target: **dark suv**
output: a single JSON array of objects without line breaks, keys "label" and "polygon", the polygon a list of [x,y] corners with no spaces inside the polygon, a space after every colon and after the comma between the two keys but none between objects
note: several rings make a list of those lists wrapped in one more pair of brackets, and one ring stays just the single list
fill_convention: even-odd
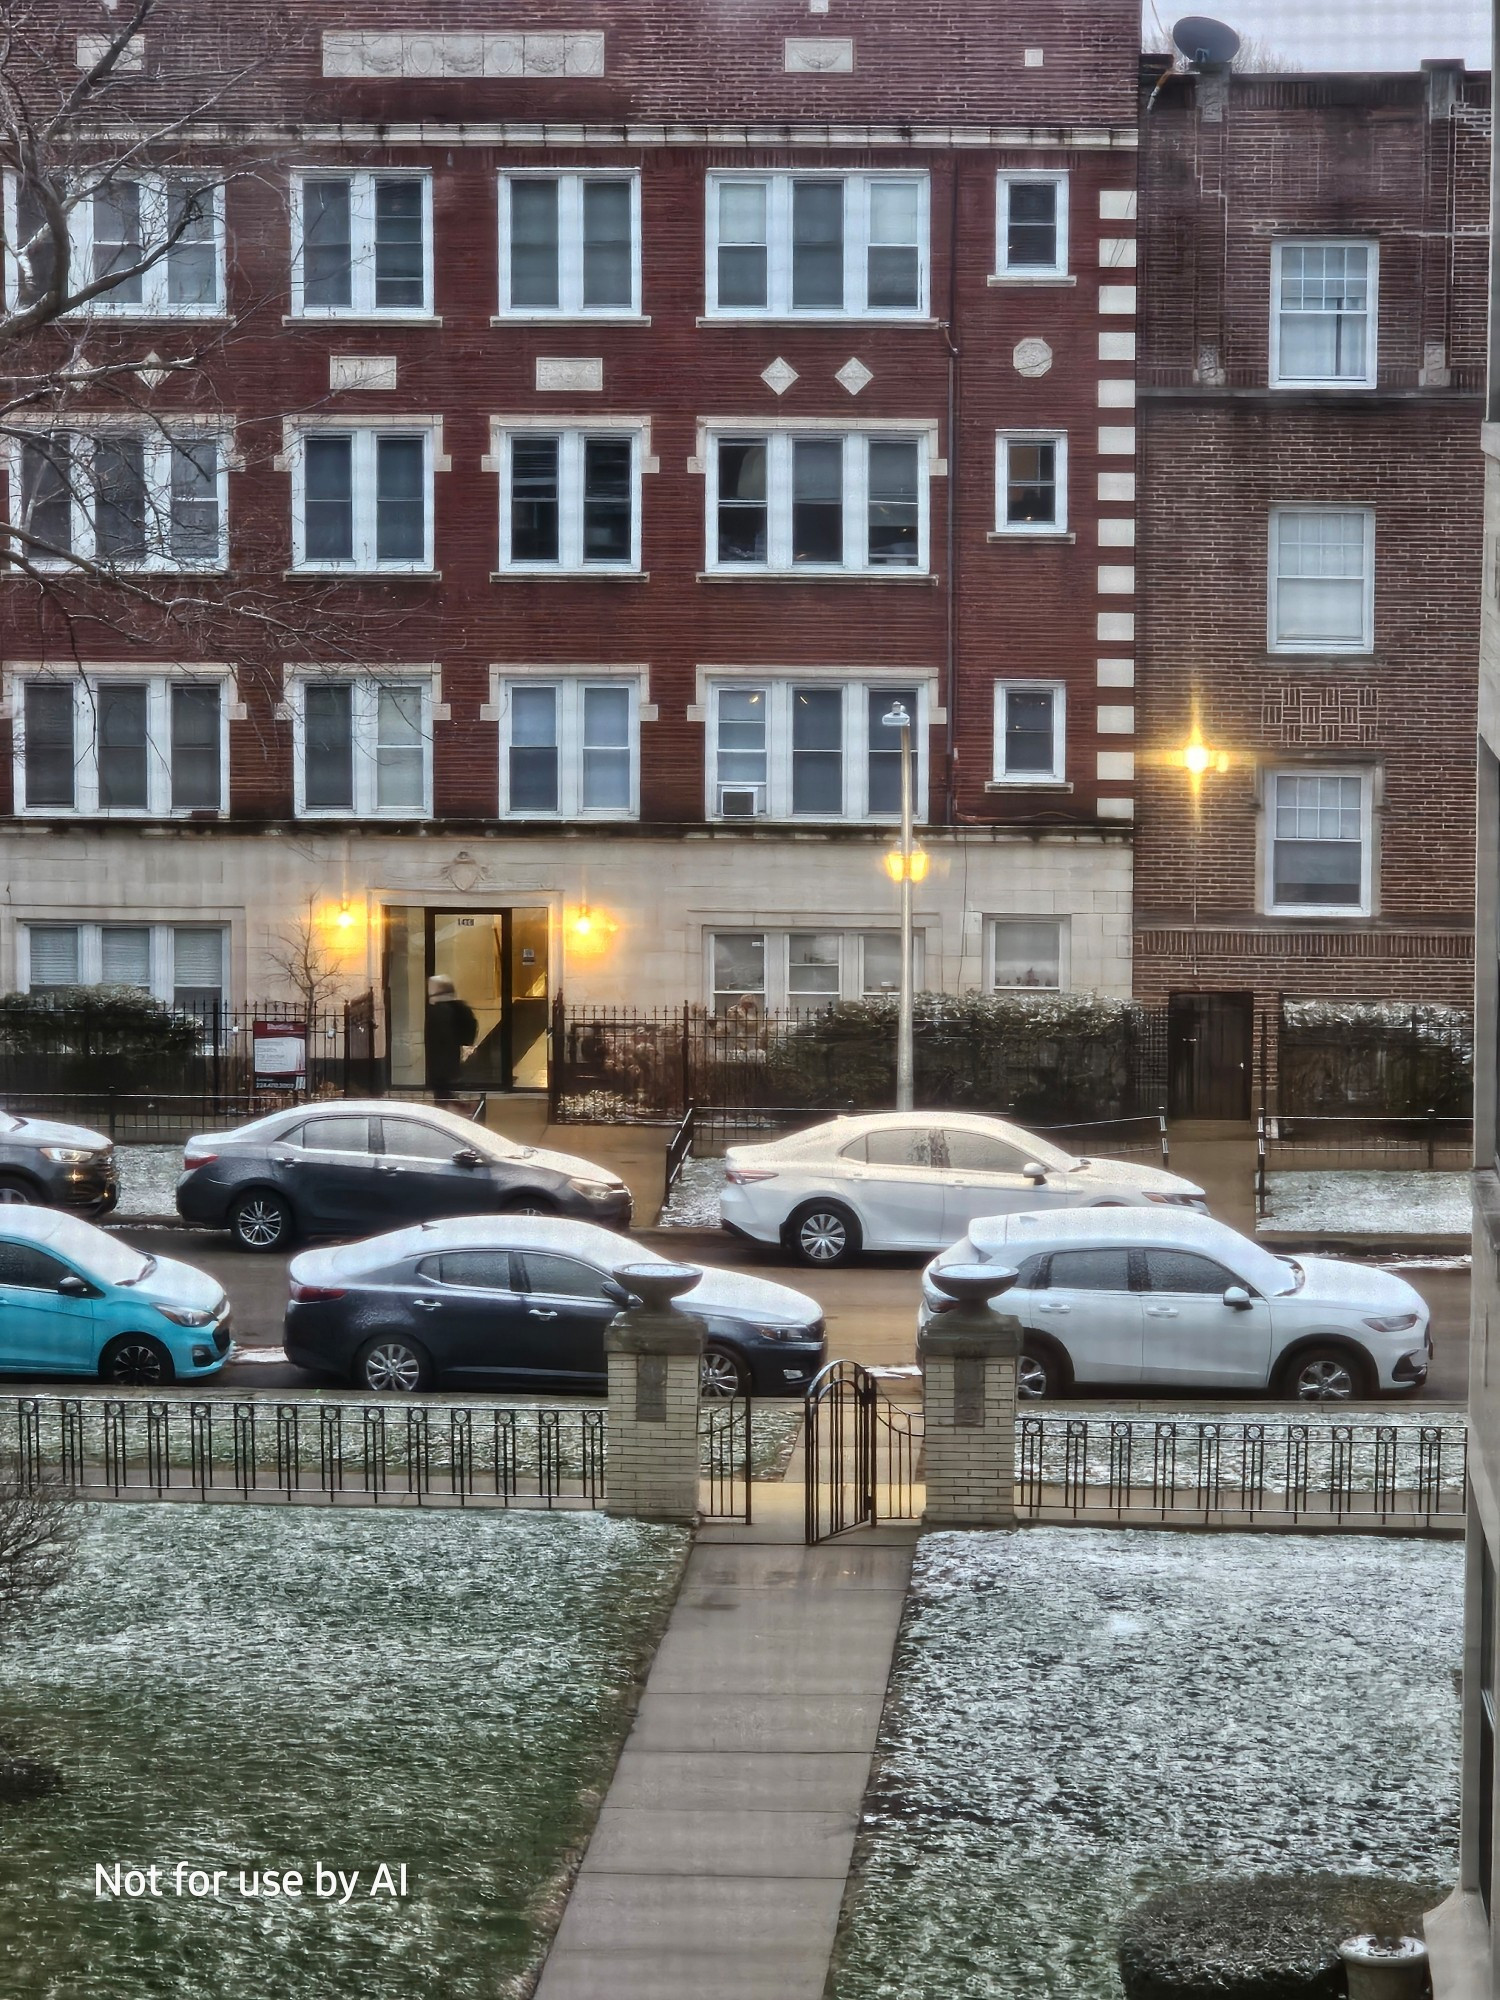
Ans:
[{"label": "dark suv", "polygon": [[54,1206],[98,1219],[114,1209],[119,1199],[118,1171],[111,1139],[87,1128],[0,1112],[0,1203]]},{"label": "dark suv", "polygon": [[261,1251],[282,1249],[298,1236],[325,1234],[362,1237],[423,1220],[505,1212],[575,1218],[614,1227],[628,1227],[633,1203],[627,1186],[607,1170],[571,1156],[522,1145],[437,1107],[386,1100],[330,1102],[281,1111],[231,1131],[197,1136],[187,1142],[175,1201],[185,1222],[228,1228],[243,1248]]}]

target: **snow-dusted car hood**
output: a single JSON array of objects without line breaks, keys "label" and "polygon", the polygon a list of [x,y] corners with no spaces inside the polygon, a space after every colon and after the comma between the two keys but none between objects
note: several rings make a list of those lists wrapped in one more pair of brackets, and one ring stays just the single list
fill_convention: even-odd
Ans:
[{"label": "snow-dusted car hood", "polygon": [[1354,1262],[1315,1256],[1299,1256],[1294,1260],[1304,1271],[1304,1283],[1290,1298],[1313,1304],[1336,1304],[1387,1315],[1411,1311],[1427,1316],[1427,1303],[1413,1287],[1394,1274]]},{"label": "snow-dusted car hood", "polygon": [[1089,1191],[1108,1185],[1131,1188],[1143,1192],[1173,1193],[1202,1196],[1203,1190],[1181,1176],[1133,1161],[1092,1158],[1064,1177],[1069,1187]]},{"label": "snow-dusted car hood", "polygon": [[34,1119],[28,1116],[18,1130],[0,1132],[0,1142],[21,1146],[62,1145],[79,1148],[86,1147],[96,1151],[109,1151],[112,1143],[108,1137],[85,1127],[43,1119]]},{"label": "snow-dusted car hood", "polygon": [[594,1162],[545,1148],[525,1147],[508,1156],[508,1160],[537,1166],[567,1176],[597,1182],[619,1183],[619,1176]]},{"label": "snow-dusted car hood", "polygon": [[193,1266],[166,1257],[157,1257],[155,1269],[137,1285],[126,1288],[150,1304],[164,1304],[216,1311],[224,1296],[223,1289],[217,1280]]},{"label": "snow-dusted car hood", "polygon": [[807,1325],[823,1316],[817,1302],[791,1288],[750,1275],[715,1269],[707,1271],[700,1283],[682,1297],[681,1305],[703,1313],[730,1312],[777,1323]]}]

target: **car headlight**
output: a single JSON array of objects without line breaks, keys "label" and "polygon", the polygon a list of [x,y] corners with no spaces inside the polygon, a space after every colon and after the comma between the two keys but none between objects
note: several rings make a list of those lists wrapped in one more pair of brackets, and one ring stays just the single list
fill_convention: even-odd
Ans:
[{"label": "car headlight", "polygon": [[174,1323],[184,1327],[196,1328],[211,1325],[215,1317],[214,1313],[206,1310],[158,1305],[157,1309],[165,1317]]},{"label": "car headlight", "polygon": [[1168,1205],[1197,1206],[1203,1198],[1200,1194],[1175,1193],[1145,1191],[1145,1197],[1148,1202]]},{"label": "car headlight", "polygon": [[603,1181],[580,1178],[569,1178],[568,1185],[571,1190],[590,1199],[603,1199],[624,1192],[624,1184],[620,1182]]},{"label": "car headlight", "polygon": [[40,1149],[44,1157],[54,1162],[75,1165],[84,1164],[99,1157],[93,1149],[61,1146],[45,1146]]},{"label": "car headlight", "polygon": [[1419,1325],[1420,1315],[1414,1312],[1408,1313],[1366,1318],[1364,1324],[1378,1333],[1395,1333],[1408,1331]]},{"label": "car headlight", "polygon": [[805,1342],[816,1341],[822,1337],[822,1325],[808,1326],[790,1326],[756,1325],[748,1329],[754,1335],[770,1342]]}]

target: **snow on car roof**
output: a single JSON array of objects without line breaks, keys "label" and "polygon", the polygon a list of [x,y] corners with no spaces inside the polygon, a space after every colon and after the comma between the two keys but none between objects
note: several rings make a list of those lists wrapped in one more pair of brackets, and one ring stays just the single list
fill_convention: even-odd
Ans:
[{"label": "snow on car roof", "polygon": [[969,1225],[968,1239],[983,1257],[1005,1250],[1015,1254],[1024,1246],[1159,1246],[1193,1251],[1218,1258],[1266,1290],[1285,1287],[1286,1262],[1223,1223],[1188,1209],[1103,1208],[1033,1211],[977,1218]]},{"label": "snow on car roof", "polygon": [[446,1250],[500,1249],[549,1250],[616,1264],[662,1261],[659,1253],[624,1236],[587,1222],[552,1217],[491,1215],[442,1219],[307,1254],[320,1260],[321,1269],[352,1272]]}]

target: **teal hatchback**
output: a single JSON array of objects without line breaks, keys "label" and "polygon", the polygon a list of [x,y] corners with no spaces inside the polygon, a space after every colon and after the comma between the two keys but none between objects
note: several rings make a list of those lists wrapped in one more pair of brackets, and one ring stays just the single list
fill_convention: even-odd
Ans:
[{"label": "teal hatchback", "polygon": [[218,1282],[192,1266],[134,1250],[106,1232],[66,1213],[16,1205],[0,1205],[0,1373],[89,1376],[114,1384],[152,1387],[215,1374],[232,1354],[228,1301]]}]

